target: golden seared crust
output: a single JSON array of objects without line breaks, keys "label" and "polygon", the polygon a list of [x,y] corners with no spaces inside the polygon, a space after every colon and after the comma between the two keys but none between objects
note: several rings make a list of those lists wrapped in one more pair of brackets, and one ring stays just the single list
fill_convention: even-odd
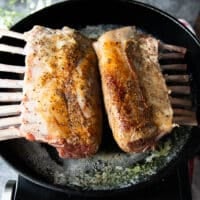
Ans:
[{"label": "golden seared crust", "polygon": [[55,30],[39,26],[36,26],[30,31],[24,34],[27,42],[26,49],[27,54],[26,59],[26,66],[24,94],[22,118],[23,124],[20,129],[25,136],[32,134],[35,139],[44,141],[56,146],[62,157],[84,157],[96,152],[99,146],[101,139],[101,119],[100,90],[98,81],[97,66],[97,59],[90,40],[84,37],[72,29],[66,27],[61,30]]},{"label": "golden seared crust", "polygon": [[136,49],[131,51],[133,55],[132,59],[136,67],[136,70],[143,90],[144,96],[145,94],[147,100],[147,104],[151,107],[152,111],[152,117],[154,122],[158,128],[158,138],[165,134],[170,132],[173,127],[172,120],[173,122],[173,112],[169,98],[168,89],[161,71],[158,61],[158,40],[148,35],[138,34],[137,44],[134,49]]},{"label": "golden seared crust", "polygon": [[158,41],[149,36],[142,35],[137,32],[134,27],[126,27],[110,31],[102,35],[94,45],[99,61],[99,67],[101,75],[102,85],[105,105],[110,125],[115,139],[121,149],[127,152],[140,152],[145,150],[154,145],[157,138],[171,130],[172,126],[172,111],[167,92],[167,88],[163,77],[159,69],[158,58]]},{"label": "golden seared crust", "polygon": [[[124,151],[128,152],[137,151],[144,147],[145,143],[141,146],[141,141],[139,146],[135,143],[138,141],[156,137],[157,133],[157,128],[151,119],[151,108],[147,105],[145,97],[142,92],[139,81],[134,64],[129,62],[127,58],[126,51],[126,41],[132,38],[135,34],[135,30],[129,27],[108,32],[102,35],[99,39],[94,45],[97,54],[99,59],[99,66],[101,75],[104,99],[106,110],[108,115],[109,123],[113,132],[113,136],[118,144]],[[134,143],[136,145],[131,145]]]}]

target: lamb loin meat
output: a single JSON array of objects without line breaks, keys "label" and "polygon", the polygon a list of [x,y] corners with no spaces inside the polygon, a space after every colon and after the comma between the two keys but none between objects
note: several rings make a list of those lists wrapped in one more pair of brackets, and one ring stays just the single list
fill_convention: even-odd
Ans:
[{"label": "lamb loin meat", "polygon": [[93,44],[99,60],[99,67],[101,78],[104,100],[110,126],[112,130],[115,139],[120,148],[126,152],[139,152],[144,151],[152,147],[158,139],[172,130],[173,126],[172,120],[173,118],[173,113],[169,99],[167,87],[163,76],[159,67],[158,58],[158,40],[157,40],[150,36],[137,32],[134,27],[125,27],[109,31],[100,36],[97,42]]},{"label": "lamb loin meat", "polygon": [[62,158],[80,158],[92,155],[97,152],[101,141],[101,123],[102,119],[100,96],[100,89],[98,80],[97,63],[97,59],[90,40],[71,28],[65,27],[61,30],[47,28],[40,26],[34,26],[33,29],[24,34],[27,43],[25,48],[26,56],[26,68],[23,91],[23,99],[21,105],[22,110],[21,117],[21,125],[20,130],[22,135],[30,140],[35,140],[45,142],[55,147]]}]

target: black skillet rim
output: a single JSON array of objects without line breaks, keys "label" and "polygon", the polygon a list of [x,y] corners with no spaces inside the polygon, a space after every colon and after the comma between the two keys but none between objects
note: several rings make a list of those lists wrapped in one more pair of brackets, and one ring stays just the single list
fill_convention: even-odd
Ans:
[{"label": "black skillet rim", "polygon": [[[191,136],[188,141],[184,147],[183,147],[182,151],[177,154],[168,165],[159,170],[158,170],[157,174],[151,176],[150,180],[147,180],[126,188],[109,190],[76,190],[69,187],[62,187],[60,186],[47,183],[39,178],[31,175],[30,176],[26,169],[26,171],[18,166],[13,165],[13,161],[10,161],[10,159],[6,158],[6,153],[1,153],[2,158],[23,177],[32,182],[43,187],[57,191],[75,195],[90,196],[110,196],[114,194],[117,194],[131,191],[140,189],[147,185],[157,181],[166,176],[177,164],[178,163],[185,158],[185,154],[187,153],[186,146],[191,142],[192,138]],[[200,40],[188,29],[175,18],[167,13],[159,9],[147,4],[140,2],[128,0],[118,0],[119,3],[133,4],[150,9],[152,10],[158,14],[163,16],[171,21],[176,24],[183,29],[183,31],[187,32],[190,36],[196,43],[200,48]],[[42,12],[47,10],[51,7],[54,7],[59,6],[63,4],[76,4],[80,2],[80,0],[74,0],[70,0],[68,1],[54,4],[54,5],[47,7],[37,12],[30,15],[23,19],[12,27],[11,29],[14,30],[17,25],[30,18],[32,18],[36,15],[41,13]],[[91,0],[81,0],[82,1],[88,2]],[[102,3],[106,3],[106,1],[102,0],[101,1]],[[111,0],[113,3],[117,1],[115,0]]]}]

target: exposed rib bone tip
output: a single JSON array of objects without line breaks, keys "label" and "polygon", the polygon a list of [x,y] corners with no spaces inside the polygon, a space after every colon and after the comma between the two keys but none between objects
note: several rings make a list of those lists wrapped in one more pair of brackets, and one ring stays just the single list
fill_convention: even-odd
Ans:
[{"label": "exposed rib bone tip", "polygon": [[17,128],[12,126],[10,127],[9,128],[0,130],[0,141],[2,141],[12,139],[23,137],[20,135],[20,130]]},{"label": "exposed rib bone tip", "polygon": [[191,92],[191,90],[189,86],[168,86],[168,89],[172,91],[172,93],[179,94],[189,95]]},{"label": "exposed rib bone tip", "polygon": [[20,33],[5,29],[0,29],[0,38],[4,36],[5,36],[18,39],[23,40],[24,40],[24,34]]},{"label": "exposed rib bone tip", "polygon": [[173,70],[182,71],[186,71],[187,69],[187,65],[185,64],[171,64],[167,65],[160,65],[162,71],[163,70],[171,70],[169,71]]},{"label": "exposed rib bone tip", "polygon": [[189,110],[185,109],[178,108],[174,108],[173,111],[174,111],[174,115],[177,116],[189,116],[195,118],[196,118],[196,112],[194,111]]},{"label": "exposed rib bone tip", "polygon": [[5,79],[0,79],[0,88],[22,88],[23,86],[23,80],[19,80]]},{"label": "exposed rib bone tip", "polygon": [[169,97],[170,99],[170,101],[173,106],[177,106],[190,107],[192,106],[192,101],[188,99],[178,98],[173,97]]},{"label": "exposed rib bone tip", "polygon": [[2,44],[0,44],[0,51],[5,52],[16,54],[22,55],[26,55],[25,54],[24,48],[13,46]]},{"label": "exposed rib bone tip", "polygon": [[159,43],[160,47],[160,48],[170,51],[178,52],[182,54],[185,54],[187,50],[186,48],[179,46],[168,44],[167,44],[161,42]]},{"label": "exposed rib bone tip", "polygon": [[164,76],[166,81],[169,82],[174,82],[185,83],[189,82],[189,75],[171,75],[165,74]]},{"label": "exposed rib bone tip", "polygon": [[160,53],[159,56],[160,61],[162,59],[183,59],[184,58],[184,54],[178,53]]},{"label": "exposed rib bone tip", "polygon": [[0,71],[5,72],[17,73],[21,74],[25,73],[25,67],[23,66],[17,66],[13,65],[3,64],[0,63]]},{"label": "exposed rib bone tip", "polygon": [[20,105],[19,104],[17,105],[10,105],[0,106],[0,117],[7,116],[16,115],[20,113],[21,112],[20,109]]},{"label": "exposed rib bone tip", "polygon": [[23,97],[22,92],[0,92],[0,102],[18,102],[22,100],[22,95]]},{"label": "exposed rib bone tip", "polygon": [[174,119],[173,119],[175,123],[179,124],[179,125],[194,126],[198,126],[198,123],[196,117],[181,116],[174,116]]},{"label": "exposed rib bone tip", "polygon": [[19,125],[21,122],[21,120],[19,116],[15,117],[11,117],[3,118],[0,119],[0,129],[4,128],[5,127],[9,127],[15,125]]}]

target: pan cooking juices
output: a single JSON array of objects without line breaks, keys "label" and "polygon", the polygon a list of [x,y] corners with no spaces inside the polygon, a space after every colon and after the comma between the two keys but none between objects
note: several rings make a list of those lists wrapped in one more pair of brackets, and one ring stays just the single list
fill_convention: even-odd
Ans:
[{"label": "pan cooking juices", "polygon": [[57,154],[53,148],[46,145],[42,145],[34,142],[25,143],[25,141],[17,141],[16,145],[17,145],[16,151],[21,153],[22,157],[26,156],[26,164],[31,167],[33,167],[40,176],[43,177],[57,185],[80,188],[82,190],[105,190],[125,188],[148,180],[150,176],[155,175],[163,168],[168,168],[168,164],[173,161],[176,156],[184,146],[189,138],[189,133],[188,128],[182,127],[180,128],[175,128],[170,136],[168,136],[160,141],[156,150],[152,150],[148,152],[131,154],[125,153],[119,150],[109,137],[105,138],[110,145],[102,144],[105,148],[100,148],[100,151],[96,155],[89,158],[79,159],[62,159],[57,156]]}]

